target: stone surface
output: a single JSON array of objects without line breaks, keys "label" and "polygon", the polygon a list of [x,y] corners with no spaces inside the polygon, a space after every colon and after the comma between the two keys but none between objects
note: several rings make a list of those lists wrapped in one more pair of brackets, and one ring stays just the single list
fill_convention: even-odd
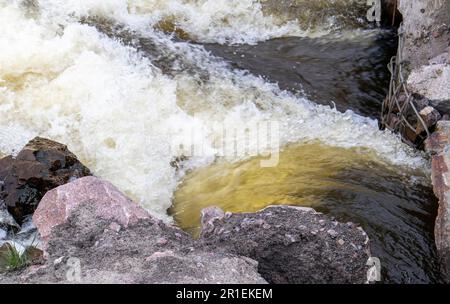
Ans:
[{"label": "stone surface", "polygon": [[420,66],[428,64],[428,61],[440,54],[450,45],[450,1],[446,0],[399,0],[399,9],[403,16],[403,22],[405,34],[404,59],[409,63],[411,68],[419,68]]},{"label": "stone surface", "polygon": [[0,229],[2,228],[6,230],[13,229],[20,229],[20,227],[14,219],[10,214],[7,209],[6,204],[0,200]]},{"label": "stone surface", "polygon": [[96,216],[107,220],[113,220],[124,227],[137,222],[141,219],[149,218],[149,214],[138,205],[123,194],[114,186],[108,182],[92,176],[88,176],[59,187],[46,193],[34,214],[33,220],[40,233],[44,241],[48,238],[53,227],[65,223],[69,217],[72,211],[76,210],[79,205],[86,204],[92,204],[94,207],[94,212]]},{"label": "stone surface", "polygon": [[[419,114],[424,122],[428,130],[435,125],[441,119],[441,115],[440,114],[437,110],[430,106],[426,106],[426,107],[422,109],[419,113]],[[425,131],[425,129],[422,123],[418,122],[416,129],[416,134],[419,134]]]},{"label": "stone surface", "polygon": [[15,158],[9,156],[0,160],[0,180],[2,183],[0,190],[0,199],[3,199],[7,206],[9,211],[13,216],[17,222],[21,223],[25,216],[33,213],[42,198],[47,191],[80,177],[90,175],[90,170],[77,160],[76,156],[69,151],[66,146],[50,140],[37,137],[29,142],[18,154]]},{"label": "stone surface", "polygon": [[260,212],[251,214],[235,214],[226,216],[221,210],[215,207],[203,210],[203,225],[200,240],[198,246],[220,252],[246,256],[259,262],[259,272],[270,283],[366,283],[368,269],[366,264],[370,255],[368,235],[360,228],[332,221],[324,215],[307,208],[278,206],[267,208]]},{"label": "stone surface", "polygon": [[434,65],[446,64],[450,64],[450,52],[447,50],[445,50],[445,52],[433,58],[429,61],[429,64]]},{"label": "stone surface", "polygon": [[450,121],[438,121],[436,132],[432,134],[426,143],[426,148],[432,155],[432,181],[435,193],[439,200],[439,205],[438,214],[435,227],[435,238],[438,251],[442,259],[443,270],[447,277],[448,282],[450,282],[450,169]]},{"label": "stone surface", "polygon": [[225,253],[215,252],[194,248],[194,240],[184,232],[151,217],[142,218],[117,231],[110,229],[111,222],[98,215],[95,201],[79,205],[73,210],[65,223],[53,228],[48,243],[46,254],[47,259],[43,265],[31,267],[23,271],[11,273],[0,277],[0,283],[177,283],[181,284],[192,283],[241,283],[258,284],[267,282],[257,273],[257,262],[247,258]]},{"label": "stone surface", "polygon": [[437,109],[442,113],[450,113],[450,64],[436,64],[434,65],[427,65],[412,71],[407,80],[407,85],[410,91],[420,95],[429,100],[431,105]]}]

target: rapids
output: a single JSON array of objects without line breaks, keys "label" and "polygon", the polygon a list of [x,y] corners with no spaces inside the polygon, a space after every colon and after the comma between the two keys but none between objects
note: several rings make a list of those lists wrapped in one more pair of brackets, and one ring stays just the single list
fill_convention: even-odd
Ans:
[{"label": "rapids", "polygon": [[[298,10],[306,13],[296,19],[282,6],[275,6],[273,1],[237,0],[114,0],[104,1],[28,0],[22,1],[0,0],[0,148],[0,154],[14,154],[30,139],[38,135],[65,143],[95,174],[110,181],[156,216],[167,221],[174,220],[166,211],[174,201],[174,194],[184,178],[196,181],[190,187],[208,187],[208,182],[195,180],[191,172],[208,172],[210,164],[215,171],[218,156],[226,169],[252,160],[253,155],[220,154],[223,130],[245,130],[248,126],[273,122],[278,126],[276,145],[282,148],[294,145],[308,148],[312,141],[321,145],[312,155],[300,153],[302,165],[295,161],[287,170],[274,173],[292,177],[317,181],[318,185],[306,184],[292,192],[290,183],[285,190],[307,205],[324,202],[313,197],[307,203],[305,194],[326,183],[321,172],[328,169],[335,179],[353,165],[352,160],[364,159],[358,151],[369,153],[371,162],[382,163],[370,176],[376,181],[383,177],[384,168],[395,168],[392,179],[402,198],[406,187],[429,187],[429,163],[424,155],[409,148],[395,135],[379,129],[376,119],[362,116],[344,107],[339,109],[317,103],[313,94],[302,94],[302,83],[297,83],[296,92],[287,91],[271,80],[243,69],[237,69],[204,44],[216,44],[231,48],[237,45],[252,45],[280,38],[348,37],[366,37],[370,42],[378,30],[369,28],[360,20],[363,1],[313,1],[293,1]],[[286,197],[287,193],[269,194],[244,210],[254,209]],[[258,146],[258,138],[248,138],[245,134],[234,137],[236,146]],[[338,158],[332,167],[316,162],[320,153]],[[214,200],[207,197],[188,207],[194,210]],[[180,199],[189,187],[182,185],[175,198]],[[302,169],[305,163],[311,168],[311,178]],[[232,198],[244,195],[245,191],[223,199],[224,204]],[[363,194],[365,185],[370,189],[371,182],[356,186]],[[175,29],[185,38],[167,32],[167,28]],[[192,146],[201,147],[201,153],[192,153]],[[314,18],[314,9],[326,13]],[[425,243],[432,247],[429,236],[425,236]],[[340,154],[349,156],[339,163]],[[193,215],[191,221],[198,219],[198,213]],[[421,207],[428,210],[430,202]],[[413,281],[420,275],[412,274]],[[356,204],[359,195],[353,196]],[[342,181],[334,180],[340,186]]]}]

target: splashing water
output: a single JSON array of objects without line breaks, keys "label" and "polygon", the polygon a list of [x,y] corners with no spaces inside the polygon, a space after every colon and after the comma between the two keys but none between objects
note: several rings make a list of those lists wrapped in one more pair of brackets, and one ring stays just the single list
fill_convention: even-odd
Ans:
[{"label": "splashing water", "polygon": [[[340,113],[328,107],[316,105],[307,100],[279,90],[277,86],[244,72],[233,70],[218,58],[213,57],[200,46],[184,42],[178,42],[148,25],[161,19],[162,12],[183,11],[186,15],[176,17],[189,31],[206,41],[223,39],[215,33],[226,35],[242,22],[255,31],[244,30],[245,34],[239,40],[249,42],[287,33],[283,32],[261,36],[259,31],[267,31],[261,24],[275,31],[282,29],[262,13],[260,4],[250,1],[57,1],[39,1],[38,12],[30,16],[18,2],[0,1],[0,46],[0,93],[1,133],[0,147],[3,153],[13,153],[34,135],[42,135],[66,143],[98,175],[111,181],[159,217],[165,218],[173,193],[183,172],[178,172],[169,164],[173,159],[182,155],[183,151],[169,151],[170,140],[183,135],[182,129],[199,128],[205,130],[205,137],[196,139],[206,144],[205,154],[190,158],[186,168],[197,168],[211,163],[216,156],[212,143],[217,135],[213,127],[214,122],[221,122],[226,126],[243,129],[249,121],[279,121],[281,145],[293,142],[319,140],[329,145],[348,148],[365,147],[373,150],[378,156],[395,164],[426,170],[426,161],[402,144],[398,138],[389,133],[378,131],[377,122],[348,112]],[[158,47],[153,53],[145,55],[145,46],[140,52],[99,31],[96,27],[80,23],[78,18],[92,15],[116,20]],[[233,18],[225,25],[215,22],[206,29],[193,17],[194,12],[198,14],[210,14],[208,18],[222,20],[221,13]],[[160,57],[173,58],[169,74],[153,64]],[[192,68],[188,72],[178,67],[189,64]],[[206,70],[208,78],[203,77]]]}]

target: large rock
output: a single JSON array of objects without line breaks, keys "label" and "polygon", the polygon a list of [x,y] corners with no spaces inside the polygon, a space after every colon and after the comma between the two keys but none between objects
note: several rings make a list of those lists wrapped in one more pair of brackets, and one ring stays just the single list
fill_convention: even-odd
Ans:
[{"label": "large rock", "polygon": [[[257,262],[245,257],[194,248],[194,239],[179,229],[168,225],[152,217],[120,193],[108,183],[91,177],[86,177],[53,190],[46,195],[35,214],[39,231],[47,236],[46,255],[47,259],[44,264],[31,267],[22,272],[11,273],[7,276],[0,276],[0,283],[168,283],[267,283],[257,272]],[[67,213],[56,212],[57,222],[53,221],[47,217],[52,216],[54,207],[58,209],[67,209]]]},{"label": "large rock", "polygon": [[442,53],[450,45],[450,1],[446,0],[399,0],[399,9],[403,16],[403,20],[405,35],[405,43],[403,51],[403,56],[406,61],[410,63],[411,68],[419,68],[420,66],[428,64],[428,61]]},{"label": "large rock", "polygon": [[428,100],[430,105],[436,109],[442,114],[450,114],[450,51],[449,47],[450,43],[450,1],[446,0],[419,0],[415,1],[405,0],[399,0],[399,7],[404,19],[404,45],[402,49],[402,56],[409,69],[410,73],[407,76],[407,85],[410,92],[416,95],[422,96]]},{"label": "large rock", "polygon": [[426,148],[432,155],[432,180],[434,191],[439,200],[439,205],[438,214],[435,227],[435,238],[437,248],[442,260],[443,271],[447,276],[447,281],[450,282],[450,121],[440,121],[437,125],[436,132],[432,134],[426,143]]},{"label": "large rock", "polygon": [[225,214],[219,208],[213,207],[204,210],[202,214],[202,232],[199,246],[220,252],[236,254],[249,257],[259,262],[259,273],[270,283],[365,283],[367,279],[368,268],[366,264],[370,256],[368,235],[354,224],[343,224],[331,220],[324,215],[316,212],[313,209],[283,206],[267,207],[261,212],[249,214]]},{"label": "large rock", "polygon": [[0,181],[2,181],[2,185],[0,185],[0,199],[3,199],[7,206],[9,211],[13,216],[17,222],[21,223],[25,216],[32,214],[37,207],[41,199],[47,191],[81,177],[90,175],[90,171],[79,161],[76,156],[69,151],[66,146],[50,140],[37,137],[29,142],[14,159],[11,155],[0,160]]},{"label": "large rock", "polygon": [[149,214],[138,205],[123,194],[114,186],[108,182],[92,176],[88,176],[59,187],[50,191],[43,197],[39,206],[33,216],[33,220],[42,238],[46,240],[51,233],[52,228],[66,222],[73,211],[83,204],[92,204],[93,208],[94,216],[107,220],[114,221],[125,227],[131,224],[135,224],[141,219],[149,218]]}]

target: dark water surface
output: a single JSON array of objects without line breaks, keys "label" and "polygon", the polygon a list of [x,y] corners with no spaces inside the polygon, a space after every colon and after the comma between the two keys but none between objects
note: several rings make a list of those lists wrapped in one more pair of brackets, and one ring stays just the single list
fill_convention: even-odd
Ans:
[{"label": "dark water surface", "polygon": [[334,102],[340,111],[351,109],[357,113],[375,118],[379,117],[382,101],[386,95],[390,77],[387,65],[390,59],[395,53],[397,41],[396,35],[391,31],[386,30],[377,32],[370,31],[353,34],[348,33],[349,37],[336,37],[306,38],[290,37],[276,39],[254,45],[227,46],[214,44],[204,46],[214,54],[228,61],[236,68],[248,70],[254,74],[262,76],[271,82],[276,82],[282,89],[305,94],[313,101],[322,104],[330,105]]}]

